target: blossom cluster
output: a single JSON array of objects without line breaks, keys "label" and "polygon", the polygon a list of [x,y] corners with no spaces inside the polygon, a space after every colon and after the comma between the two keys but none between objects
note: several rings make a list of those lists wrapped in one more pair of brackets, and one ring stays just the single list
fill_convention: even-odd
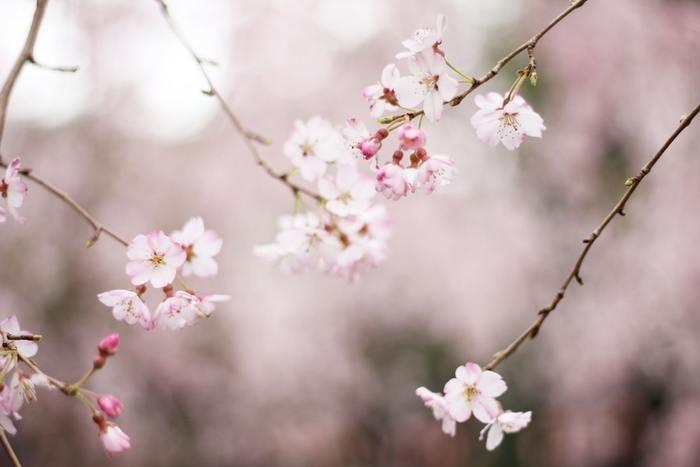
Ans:
[{"label": "blossom cluster", "polygon": [[306,122],[298,121],[292,134],[284,146],[284,153],[303,179],[316,185],[320,200],[319,206],[302,212],[296,212],[302,202],[299,198],[294,214],[282,216],[279,220],[279,230],[274,242],[256,246],[253,252],[258,256],[279,266],[286,272],[301,272],[314,270],[351,280],[357,279],[361,272],[375,267],[384,260],[391,230],[385,207],[375,202],[376,191],[374,177],[358,165],[360,149],[347,139],[350,131],[363,128],[356,120],[350,120],[344,129],[337,128],[321,117],[314,117]]},{"label": "blossom cluster", "polygon": [[[112,334],[101,339],[98,345],[98,354],[94,360],[92,368],[77,382],[67,385],[44,374],[30,359],[38,353],[38,346],[33,333],[20,329],[20,324],[14,315],[0,321],[0,336],[2,340],[2,353],[0,357],[0,428],[13,436],[17,431],[14,422],[22,419],[20,411],[24,405],[37,399],[36,388],[50,389],[59,388],[66,396],[78,398],[91,412],[93,421],[98,425],[98,436],[104,448],[109,455],[121,453],[130,447],[130,438],[115,423],[106,421],[105,417],[117,419],[123,411],[123,404],[112,394],[99,394],[81,387],[94,373],[104,367],[108,359],[114,355],[119,345],[119,334]],[[20,368],[20,363],[24,364],[31,373]]]},{"label": "blossom cluster", "polygon": [[[198,295],[186,285],[184,290],[175,290],[173,283],[178,279],[180,283],[185,284],[183,278],[192,275],[200,277],[210,277],[217,274],[218,266],[214,258],[222,249],[222,239],[212,230],[206,230],[202,218],[192,218],[185,225],[182,230],[173,232],[170,236],[161,231],[154,231],[146,235],[137,235],[128,245],[126,254],[129,261],[126,266],[126,273],[135,287],[133,290],[115,289],[98,294],[99,301],[111,308],[115,319],[130,324],[138,324],[147,330],[158,328],[176,330],[193,324],[200,319],[209,317],[216,308],[216,303],[229,300],[229,296],[220,294]],[[147,285],[163,290],[164,296],[152,314],[143,299],[147,289]]]},{"label": "blossom cluster", "polygon": [[531,412],[513,412],[509,410],[504,411],[500,403],[496,398],[505,393],[507,389],[507,385],[500,375],[490,370],[482,370],[478,364],[470,362],[457,368],[455,376],[446,383],[443,390],[444,394],[433,392],[424,387],[417,388],[416,393],[423,401],[425,406],[431,409],[435,419],[441,421],[443,432],[451,436],[455,436],[457,423],[465,422],[473,415],[479,421],[486,424],[480,433],[480,441],[486,433],[486,448],[493,451],[503,440],[504,434],[518,432],[527,426],[531,420]]}]

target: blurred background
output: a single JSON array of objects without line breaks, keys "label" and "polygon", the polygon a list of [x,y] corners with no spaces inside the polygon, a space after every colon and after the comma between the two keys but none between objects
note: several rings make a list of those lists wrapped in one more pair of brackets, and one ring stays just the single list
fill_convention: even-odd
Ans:
[{"label": "blurred background", "polygon": [[[26,466],[512,466],[696,466],[700,464],[700,321],[698,312],[700,161],[700,123],[695,123],[677,140],[589,256],[582,273],[586,287],[574,286],[536,338],[498,368],[510,386],[501,401],[512,410],[533,410],[533,424],[490,454],[477,440],[479,423],[461,424],[454,440],[444,434],[413,392],[421,384],[438,391],[464,361],[485,362],[531,322],[537,310],[549,302],[589,234],[623,191],[625,179],[637,172],[700,99],[700,2],[692,0],[591,0],[545,37],[537,48],[539,86],[522,91],[549,127],[542,140],[527,139],[517,153],[480,144],[468,120],[476,110],[472,97],[447,112],[440,124],[427,126],[430,149],[456,158],[459,172],[451,187],[431,196],[418,195],[388,205],[395,229],[387,262],[354,285],[320,275],[288,276],[252,256],[252,246],[273,239],[277,218],[294,207],[288,189],[266,176],[255,164],[214,100],[199,92],[207,87],[191,60],[167,27],[155,0],[51,0],[34,54],[41,63],[81,66],[77,74],[63,74],[26,66],[12,97],[2,150],[71,194],[106,224],[127,238],[156,228],[170,232],[198,214],[225,239],[218,278],[193,283],[199,291],[228,293],[234,297],[210,319],[180,332],[147,331],[115,321],[94,296],[100,291],[127,287],[124,248],[104,236],[90,251],[82,247],[91,230],[69,208],[33,184],[25,204],[26,226],[10,222],[0,226],[0,315],[17,314],[24,328],[44,335],[37,361],[49,375],[75,381],[89,365],[98,339],[109,331],[122,334],[120,353],[92,381],[92,389],[117,394],[127,407],[119,423],[132,438],[132,449],[122,457],[107,460],[85,408],[57,392],[40,392],[38,401],[24,408],[13,444]],[[221,63],[210,70],[221,92],[246,125],[273,141],[262,153],[279,170],[288,167],[281,150],[295,119],[321,115],[337,123],[352,115],[370,120],[361,89],[374,82],[415,28],[433,26],[438,13],[446,13],[450,23],[444,45],[448,58],[469,74],[480,75],[569,5],[566,0],[446,0],[202,1],[170,0],[171,13],[198,52]],[[35,4],[29,0],[0,1],[0,73],[4,77],[23,45]],[[482,90],[505,92],[527,57],[519,57]]]}]

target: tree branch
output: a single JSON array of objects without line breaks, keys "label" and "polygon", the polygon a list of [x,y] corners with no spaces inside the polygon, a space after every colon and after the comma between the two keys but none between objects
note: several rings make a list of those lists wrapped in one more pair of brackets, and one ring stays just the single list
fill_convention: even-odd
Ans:
[{"label": "tree branch", "polygon": [[624,209],[626,204],[641,182],[651,171],[654,166],[682,131],[689,126],[692,121],[700,112],[700,103],[687,115],[682,117],[680,124],[659,150],[642,168],[637,175],[629,179],[625,183],[628,187],[620,199],[592,233],[583,240],[584,246],[574,264],[572,269],[555,295],[548,306],[540,310],[536,319],[532,324],[504,349],[496,353],[494,359],[486,365],[484,369],[493,369],[517,350],[523,342],[529,338],[534,339],[537,335],[542,325],[551,312],[555,310],[564,297],[567,290],[574,280],[583,286],[583,281],[580,275],[581,268],[586,257],[595,242],[614,218],[625,215]]},{"label": "tree branch", "polygon": [[258,165],[264,169],[267,174],[283,183],[296,195],[302,193],[320,202],[324,199],[317,193],[289,180],[289,174],[279,173],[272,168],[262,157],[255,143],[270,144],[266,138],[246,129],[215,86],[204,65],[214,63],[214,61],[200,57],[187,40],[170,13],[169,8],[165,0],[155,0],[160,6],[162,14],[171,30],[179,41],[192,57],[196,63],[209,88],[202,93],[216,98],[229,121],[243,139],[249,151]]},{"label": "tree branch", "polygon": [[48,0],[36,0],[36,7],[28,35],[19,56],[11,69],[5,82],[0,90],[0,142],[2,139],[5,125],[7,109],[11,93],[24,65],[33,62],[33,50],[47,5]]},{"label": "tree branch", "polygon": [[[90,247],[96,243],[102,233],[107,235],[124,246],[128,246],[128,241],[114,232],[113,230],[107,227],[96,219],[83,207],[64,191],[45,180],[33,174],[30,169],[23,169],[19,172],[27,178],[38,184],[57,197],[69,206],[93,228],[94,232],[91,238],[86,241],[86,246]],[[7,168],[8,164],[0,159],[0,167]]]},{"label": "tree branch", "polygon": [[[540,39],[566,17],[571,13],[585,4],[589,0],[576,0],[565,10],[556,17],[545,27],[526,41],[497,62],[495,66],[480,78],[475,78],[468,88],[445,103],[451,106],[458,106],[466,97],[483,84],[489,81],[499,73],[502,68],[518,55],[524,51],[528,51],[530,66],[534,63],[534,50]],[[424,111],[408,112],[395,116],[385,122],[390,124],[398,120],[403,119],[409,121],[424,114]]]},{"label": "tree branch", "polygon": [[6,435],[4,430],[0,428],[0,442],[2,445],[3,449],[12,463],[13,467],[22,467],[22,465],[15,453]]}]

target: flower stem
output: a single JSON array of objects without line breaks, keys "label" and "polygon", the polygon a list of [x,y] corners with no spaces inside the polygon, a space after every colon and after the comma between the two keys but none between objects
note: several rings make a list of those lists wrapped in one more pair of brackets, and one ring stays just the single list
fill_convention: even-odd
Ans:
[{"label": "flower stem", "polygon": [[450,69],[451,69],[463,78],[465,83],[473,84],[477,81],[472,77],[467,75],[462,72],[448,61],[446,59],[445,61],[446,63]]}]

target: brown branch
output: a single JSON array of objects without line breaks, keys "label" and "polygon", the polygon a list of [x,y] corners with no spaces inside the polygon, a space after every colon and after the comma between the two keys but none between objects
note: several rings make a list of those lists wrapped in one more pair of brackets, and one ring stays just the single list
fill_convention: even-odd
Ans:
[{"label": "brown branch", "polygon": [[6,430],[0,429],[0,442],[2,445],[3,449],[12,463],[13,467],[22,467],[22,465],[14,451],[4,431]]},{"label": "brown branch", "polygon": [[23,47],[21,51],[0,91],[0,142],[2,139],[6,118],[7,109],[11,93],[24,65],[29,62],[33,62],[33,53],[34,47],[46,8],[48,0],[36,0],[36,7],[28,34]]},{"label": "brown branch", "polygon": [[[528,69],[534,70],[534,50],[540,39],[555,26],[572,12],[585,4],[589,0],[576,0],[570,6],[551,21],[548,25],[497,62],[495,66],[480,78],[475,78],[468,88],[445,103],[451,106],[457,106],[470,94],[479,87],[490,80],[498,74],[502,68],[517,56],[524,51],[528,51],[529,62]],[[424,111],[408,112],[392,117],[384,122],[389,124],[402,119],[409,121],[424,114]]]},{"label": "brown branch", "polygon": [[[107,227],[96,219],[84,208],[69,195],[64,191],[45,180],[33,174],[30,169],[23,169],[19,172],[27,178],[38,184],[57,197],[69,206],[93,228],[94,232],[92,236],[86,241],[86,246],[90,247],[96,243],[102,233],[107,235],[124,246],[128,246],[128,241],[114,232],[113,230]],[[7,164],[0,159],[0,167],[7,168]]]},{"label": "brown branch", "polygon": [[595,242],[610,223],[617,215],[625,216],[624,207],[641,182],[649,173],[668,148],[683,130],[689,126],[691,122],[700,112],[700,103],[687,115],[682,117],[680,124],[653,157],[643,166],[638,175],[628,179],[625,183],[628,187],[620,199],[592,233],[583,240],[584,246],[575,262],[571,271],[568,275],[548,306],[539,311],[538,316],[532,324],[504,349],[496,353],[494,359],[486,365],[484,369],[493,369],[518,349],[521,344],[529,338],[532,339],[536,337],[542,325],[551,312],[555,310],[564,297],[567,290],[574,280],[583,286],[583,281],[580,274],[584,260]]},{"label": "brown branch", "polygon": [[179,41],[192,57],[196,63],[209,88],[202,93],[216,98],[231,124],[242,137],[249,151],[258,165],[264,169],[267,174],[283,183],[296,195],[302,193],[320,202],[324,199],[317,193],[289,180],[289,174],[277,172],[263,159],[255,143],[270,144],[266,138],[246,129],[216,87],[204,65],[216,63],[211,60],[201,57],[194,49],[187,40],[170,13],[169,8],[165,0],[155,0],[160,6],[162,14],[171,30]]}]

